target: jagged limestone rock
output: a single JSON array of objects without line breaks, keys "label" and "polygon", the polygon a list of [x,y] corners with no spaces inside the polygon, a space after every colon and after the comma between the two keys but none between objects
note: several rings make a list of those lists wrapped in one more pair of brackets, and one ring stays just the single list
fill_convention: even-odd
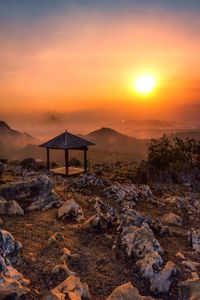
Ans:
[{"label": "jagged limestone rock", "polygon": [[129,282],[127,283],[122,285],[116,288],[106,300],[153,300],[153,298],[144,296],[141,296],[136,288]]},{"label": "jagged limestone rock", "polygon": [[148,226],[143,224],[141,227],[131,226],[125,228],[123,232],[121,237],[123,246],[125,244],[127,255],[129,256],[133,255],[138,259],[137,264],[140,270],[142,277],[150,279],[158,269],[159,270],[163,262],[163,261],[160,255],[163,251],[159,243],[155,237],[152,231]]},{"label": "jagged limestone rock", "polygon": [[18,299],[23,295],[27,294],[30,291],[29,286],[30,283],[29,280],[25,279],[21,273],[20,273],[15,269],[11,266],[8,266],[4,265],[4,269],[0,271],[0,298],[2,299],[7,298],[5,299],[9,299],[10,296],[13,300],[12,296],[15,295],[14,299]]},{"label": "jagged limestone rock", "polygon": [[162,270],[153,276],[150,281],[151,283],[151,291],[153,291],[157,293],[167,293],[169,290],[171,285],[174,280],[175,276],[178,272],[178,268],[176,266],[172,261],[168,261]]},{"label": "jagged limestone rock", "polygon": [[88,285],[85,283],[81,283],[80,278],[74,275],[71,275],[66,279],[58,286],[50,291],[50,293],[43,299],[48,300],[63,300],[67,299],[72,300],[90,300],[91,298],[89,291]]},{"label": "jagged limestone rock", "polygon": [[40,176],[33,178],[35,179],[20,182],[16,182],[11,184],[0,187],[0,195],[7,200],[15,199],[18,201],[22,199],[27,198],[31,200],[31,205],[27,209],[27,211],[38,210],[44,210],[56,206],[56,207],[60,206],[62,202],[58,195],[53,191],[53,182],[49,176],[45,175],[40,175]]},{"label": "jagged limestone rock", "polygon": [[4,230],[0,230],[0,256],[1,254],[4,258],[5,257],[11,254],[17,254],[19,250],[20,250],[22,246],[20,242],[16,241],[15,240],[14,238],[8,231]]},{"label": "jagged limestone rock", "polygon": [[95,174],[91,173],[84,173],[84,174],[80,176],[77,178],[75,178],[71,184],[73,188],[78,189],[90,187],[96,187],[103,188],[108,185],[110,185],[110,182],[107,180],[97,176]]},{"label": "jagged limestone rock", "polygon": [[152,194],[150,189],[149,186],[144,185],[137,187],[136,185],[132,184],[123,184],[117,183],[115,184],[110,186],[105,189],[104,189],[103,193],[106,197],[111,198],[117,202],[121,202],[125,200],[131,201],[132,202],[136,202],[140,199],[145,199],[150,198]]},{"label": "jagged limestone rock", "polygon": [[7,201],[5,199],[1,198],[0,201],[0,214],[5,215],[11,215],[9,216],[15,215],[22,216],[24,215],[24,211],[20,206],[15,200],[11,200]]},{"label": "jagged limestone rock", "polygon": [[58,218],[66,219],[70,219],[75,220],[78,222],[84,219],[83,214],[83,213],[82,209],[74,199],[71,199],[67,201],[59,208],[58,213]]},{"label": "jagged limestone rock", "polygon": [[13,295],[15,295],[15,299],[18,299],[23,295],[27,294],[29,291],[29,280],[25,279],[24,280],[24,276],[11,266],[10,261],[10,256],[18,254],[19,249],[22,247],[21,243],[20,243],[14,239],[14,238],[8,231],[4,230],[0,230],[0,299],[11,299],[9,298],[10,296],[12,300]]}]

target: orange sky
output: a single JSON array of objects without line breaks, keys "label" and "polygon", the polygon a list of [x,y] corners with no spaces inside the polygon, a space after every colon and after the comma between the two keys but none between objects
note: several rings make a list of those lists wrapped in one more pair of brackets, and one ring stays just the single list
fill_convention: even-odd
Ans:
[{"label": "orange sky", "polygon": [[[158,7],[157,11],[144,8],[134,13],[127,11],[104,14],[97,9],[93,8],[89,11],[76,6],[70,13],[61,12],[47,15],[30,24],[16,20],[9,24],[9,31],[1,29],[0,34],[1,45],[0,50],[1,67],[0,74],[0,98],[2,103],[0,111],[0,115],[8,117],[12,113],[40,113],[47,112],[66,113],[91,109],[114,110],[119,117],[127,119],[149,119],[153,118],[170,119],[185,119],[188,106],[199,107],[200,99],[200,63],[199,59],[200,49],[199,31],[200,23],[198,14],[193,11],[164,10]],[[151,96],[145,98],[137,95],[131,87],[136,77],[143,73],[149,73],[154,75],[157,80],[157,88]],[[194,118],[191,112],[189,120]]]}]

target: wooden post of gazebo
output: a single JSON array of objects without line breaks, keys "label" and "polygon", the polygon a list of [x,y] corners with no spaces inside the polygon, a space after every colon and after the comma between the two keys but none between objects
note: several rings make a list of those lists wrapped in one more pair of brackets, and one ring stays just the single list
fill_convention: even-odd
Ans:
[{"label": "wooden post of gazebo", "polygon": [[68,163],[69,157],[68,149],[65,149],[65,163],[66,175],[68,175],[69,171]]},{"label": "wooden post of gazebo", "polygon": [[84,148],[84,171],[88,170],[87,169],[87,148]]},{"label": "wooden post of gazebo", "polygon": [[49,155],[49,148],[47,148],[47,170],[51,169],[50,168]]}]

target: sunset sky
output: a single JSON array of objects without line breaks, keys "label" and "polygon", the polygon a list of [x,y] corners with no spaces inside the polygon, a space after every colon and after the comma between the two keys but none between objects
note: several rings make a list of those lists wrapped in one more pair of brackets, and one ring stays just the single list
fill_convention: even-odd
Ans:
[{"label": "sunset sky", "polygon": [[[83,1],[51,0],[0,0],[0,118],[20,127],[37,126],[43,122],[58,124],[60,120],[65,124],[70,123],[71,128],[76,123],[75,130],[81,131],[85,124],[85,129],[102,125],[111,125],[116,121],[158,119],[193,124],[198,123],[200,112],[200,0],[120,0]],[[157,85],[154,91],[145,97],[138,94],[134,89],[134,82],[137,76],[144,73],[152,74],[156,79]]]}]

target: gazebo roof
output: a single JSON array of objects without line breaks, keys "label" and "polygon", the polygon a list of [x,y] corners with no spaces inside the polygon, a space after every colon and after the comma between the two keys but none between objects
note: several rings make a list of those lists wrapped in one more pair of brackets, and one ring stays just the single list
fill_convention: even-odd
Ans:
[{"label": "gazebo roof", "polygon": [[94,145],[94,143],[88,141],[66,131],[65,132],[44,143],[38,146],[51,149],[81,149],[86,148],[89,146]]}]

